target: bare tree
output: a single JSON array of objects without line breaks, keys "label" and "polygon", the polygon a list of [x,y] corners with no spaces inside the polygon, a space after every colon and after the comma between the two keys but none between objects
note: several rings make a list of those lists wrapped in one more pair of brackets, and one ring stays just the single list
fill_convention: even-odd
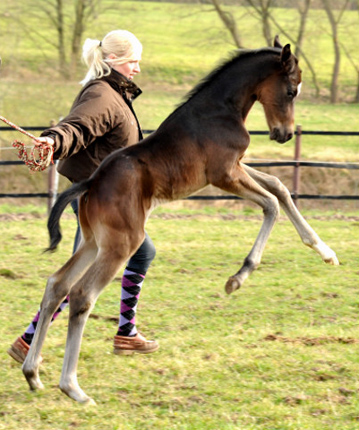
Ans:
[{"label": "bare tree", "polygon": [[345,44],[341,44],[341,48],[342,48],[346,55],[356,72],[357,79],[356,88],[356,92],[354,98],[354,103],[359,103],[359,66],[355,61],[349,50],[346,48]]},{"label": "bare tree", "polygon": [[225,26],[229,31],[235,44],[238,48],[243,48],[242,44],[241,39],[235,18],[234,18],[232,13],[228,11],[224,11],[221,5],[219,0],[211,0],[212,3],[215,9]]},{"label": "bare tree", "polygon": [[74,18],[74,23],[71,42],[71,56],[70,71],[72,76],[74,76],[76,72],[80,57],[80,52],[82,45],[82,40],[83,34],[88,26],[94,22],[98,18],[99,14],[105,11],[105,10],[118,9],[117,2],[106,2],[106,7],[104,1],[100,0],[76,0],[74,4],[75,10]]},{"label": "bare tree", "polygon": [[[266,40],[267,45],[271,46],[273,42],[272,35],[272,23],[275,27],[277,32],[278,32],[285,36],[295,47],[295,53],[297,57],[302,57],[306,64],[311,74],[314,87],[316,92],[316,96],[318,97],[320,92],[320,87],[317,81],[316,73],[311,62],[303,50],[302,47],[304,39],[308,15],[312,1],[313,0],[300,0],[296,2],[299,15],[300,16],[298,32],[294,37],[292,33],[288,33],[275,18],[273,12],[272,14],[271,9],[274,4],[274,0],[259,0],[259,2],[255,0],[244,0],[245,4],[252,6],[255,13],[260,17],[262,24],[263,34]],[[233,15],[229,12],[223,10],[219,0],[211,0],[211,1],[226,27],[231,33],[238,47],[242,47],[241,39],[236,37],[232,31],[234,29],[238,35],[238,28],[234,19]]]},{"label": "bare tree", "polygon": [[75,19],[73,28],[71,48],[71,53],[70,72],[71,76],[74,76],[76,72],[81,44],[82,36],[85,28],[86,10],[91,2],[92,1],[88,2],[87,0],[76,0],[75,5]]},{"label": "bare tree", "polygon": [[[62,74],[66,76],[67,74],[66,62],[65,39],[64,19],[63,10],[63,0],[56,0],[56,4],[55,6],[56,10],[56,14],[54,19],[52,20],[54,24],[57,31],[58,37],[58,45],[57,45],[59,61],[59,67]],[[51,12],[49,15],[51,19]]]},{"label": "bare tree", "polygon": [[[52,47],[58,51],[58,61],[60,73],[64,76],[68,78],[74,77],[79,61],[83,35],[87,27],[94,22],[100,13],[110,9],[118,9],[118,5],[116,1],[94,0],[29,0],[23,5],[24,9],[22,16],[17,13],[14,17],[18,26],[19,22],[22,29],[26,34],[26,37],[32,39],[37,45],[40,51],[42,45],[47,45]],[[37,21],[41,20],[42,24],[41,31],[30,24],[31,20],[26,19],[21,16],[32,17],[36,17]],[[74,8],[74,13],[69,14],[68,11],[72,5]],[[16,4],[13,9],[16,10]],[[55,38],[54,31],[56,32]]]},{"label": "bare tree", "polygon": [[311,4],[311,0],[303,0],[297,2],[297,9],[299,13],[300,17],[299,29],[297,35],[293,37],[292,34],[287,32],[280,24],[275,18],[273,14],[269,14],[269,18],[273,23],[278,31],[279,32],[286,37],[289,41],[295,45],[295,53],[297,57],[301,57],[306,64],[311,74],[312,78],[312,82],[314,86],[315,92],[316,97],[319,97],[320,91],[320,86],[317,80],[316,72],[311,62],[306,54],[302,48],[303,43],[304,39],[308,15],[310,8]]},{"label": "bare tree", "polygon": [[266,42],[268,46],[271,46],[273,40],[270,21],[270,9],[274,4],[275,0],[245,0],[248,5],[252,7],[261,20],[262,30],[263,35]]},{"label": "bare tree", "polygon": [[312,0],[303,0],[297,2],[297,9],[299,13],[300,17],[300,22],[297,36],[296,40],[295,55],[299,58],[302,53],[302,46],[304,38],[307,21],[307,19],[311,4]]},{"label": "bare tree", "polygon": [[349,0],[345,0],[343,5],[341,9],[340,9],[337,1],[335,2],[336,8],[339,8],[339,12],[336,18],[334,14],[332,5],[330,0],[322,0],[322,2],[330,23],[332,34],[331,33],[334,51],[334,61],[330,91],[330,99],[331,103],[337,103],[339,98],[338,89],[338,85],[340,66],[341,55],[340,48],[339,38],[338,33],[338,29],[340,21],[347,7]]}]

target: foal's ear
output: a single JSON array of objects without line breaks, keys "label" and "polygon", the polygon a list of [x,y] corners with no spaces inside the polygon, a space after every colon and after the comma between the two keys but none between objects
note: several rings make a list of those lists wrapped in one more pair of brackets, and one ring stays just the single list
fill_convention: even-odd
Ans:
[{"label": "foal's ear", "polygon": [[282,63],[283,63],[287,62],[290,57],[291,57],[292,53],[291,54],[290,44],[286,44],[282,49],[281,59]]},{"label": "foal's ear", "polygon": [[275,48],[279,48],[282,49],[283,47],[279,40],[279,36],[277,34],[274,39],[274,46]]},{"label": "foal's ear", "polygon": [[287,71],[285,72],[289,73],[293,72],[296,64],[295,57],[291,54],[290,44],[288,44],[283,47],[281,55],[281,61],[283,68]]}]

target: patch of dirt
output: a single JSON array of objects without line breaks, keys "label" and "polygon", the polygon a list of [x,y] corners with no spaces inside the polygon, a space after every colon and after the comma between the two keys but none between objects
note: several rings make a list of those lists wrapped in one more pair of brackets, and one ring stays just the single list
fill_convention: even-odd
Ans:
[{"label": "patch of dirt", "polygon": [[89,316],[89,318],[97,320],[101,319],[106,321],[113,322],[117,323],[119,318],[116,316],[105,316],[91,313]]},{"label": "patch of dirt", "polygon": [[309,346],[313,346],[325,344],[330,343],[353,344],[359,342],[359,340],[354,338],[347,338],[332,336],[324,336],[311,338],[307,337],[299,337],[291,338],[273,334],[269,334],[262,339],[265,341],[277,341],[285,343],[292,343],[303,344]]},{"label": "patch of dirt", "polygon": [[[45,214],[31,213],[18,213],[16,214],[9,213],[5,214],[0,214],[0,222],[3,221],[26,221],[36,219],[47,219],[47,215]],[[71,214],[64,213],[61,218],[72,218],[75,216]],[[16,238],[20,240],[20,237]]]},{"label": "patch of dirt", "polygon": [[8,269],[0,269],[0,276],[10,279],[16,279],[17,277],[17,276],[12,270]]},{"label": "patch of dirt", "polygon": [[[188,214],[174,213],[157,213],[151,214],[150,218],[154,219],[173,220],[200,219],[218,219],[226,221],[246,221],[257,220],[262,221],[264,217],[260,214],[245,214],[238,213],[239,207],[235,208],[236,213],[221,214],[220,212],[211,214],[197,213]],[[9,213],[7,214],[0,214],[0,221],[26,221],[34,219],[47,219],[47,214],[25,213],[19,213],[15,214]],[[317,220],[321,221],[332,220],[338,220],[346,222],[359,222],[359,216],[349,215],[339,213],[337,214],[309,216],[304,217],[308,220]],[[175,206],[177,202],[172,203],[174,210],[176,207],[180,209],[184,207],[188,209],[196,210],[200,210],[203,204],[197,202],[194,204],[188,201],[183,202],[179,202],[178,206]],[[74,215],[70,213],[64,213],[61,218],[68,219],[74,218]],[[287,216],[283,215],[279,217],[279,221],[283,221],[287,220]]]},{"label": "patch of dirt", "polygon": [[297,395],[290,395],[283,398],[283,402],[291,406],[296,406],[302,404],[309,398],[305,395],[303,394],[299,394]]},{"label": "patch of dirt", "polygon": [[0,214],[0,221],[25,221],[31,219],[38,218],[42,218],[40,217],[42,216],[29,213],[12,214],[10,213],[8,214]]}]

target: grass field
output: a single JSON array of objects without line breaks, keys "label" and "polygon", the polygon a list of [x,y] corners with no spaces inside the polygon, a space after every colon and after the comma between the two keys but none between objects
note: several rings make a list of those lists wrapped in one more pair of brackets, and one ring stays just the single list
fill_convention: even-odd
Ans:
[{"label": "grass field", "polygon": [[358,400],[359,381],[358,272],[357,243],[359,220],[356,214],[306,212],[306,217],[317,232],[336,252],[341,262],[339,267],[327,267],[313,252],[302,245],[294,229],[284,217],[279,220],[268,243],[261,266],[247,281],[242,289],[227,297],[223,289],[226,279],[237,270],[253,243],[261,224],[260,212],[242,207],[192,209],[184,203],[181,208],[172,205],[157,209],[146,226],[157,247],[157,256],[144,285],[138,312],[137,325],[147,336],[160,341],[161,349],[151,356],[121,357],[112,355],[112,345],[119,305],[120,273],[100,297],[86,328],[79,364],[79,381],[86,392],[97,400],[97,408],[86,409],[61,394],[58,388],[66,334],[66,317],[62,314],[51,328],[43,350],[44,360],[42,375],[45,391],[30,393],[19,366],[7,356],[6,349],[27,326],[38,307],[47,277],[64,263],[70,254],[75,224],[73,216],[67,211],[62,222],[64,238],[57,253],[48,255],[40,253],[47,244],[45,209],[30,206],[22,207],[0,206],[0,234],[2,238],[0,252],[0,283],[2,298],[0,306],[1,365],[0,382],[0,429],[46,430],[76,428],[81,429],[160,430],[354,430],[359,429]]},{"label": "grass field", "polygon": [[[115,333],[120,299],[120,273],[99,299],[86,328],[79,364],[79,381],[85,391],[97,401],[97,407],[88,409],[69,400],[58,389],[66,336],[67,311],[52,326],[43,351],[42,379],[45,385],[44,392],[30,393],[19,366],[6,353],[7,348],[26,327],[38,308],[48,276],[65,262],[71,253],[75,224],[73,215],[67,211],[63,221],[64,238],[57,253],[49,255],[40,253],[47,245],[45,204],[30,206],[18,201],[0,205],[0,286],[2,293],[0,308],[0,429],[13,430],[114,429],[122,430],[359,430],[359,379],[358,272],[357,244],[359,221],[357,204],[340,203],[341,211],[306,211],[307,218],[319,234],[337,253],[342,265],[329,268],[310,250],[301,244],[294,229],[284,217],[279,220],[267,245],[262,264],[241,289],[230,296],[224,294],[224,285],[228,277],[237,271],[252,245],[261,225],[261,213],[239,202],[208,207],[183,202],[158,209],[149,220],[147,228],[157,247],[157,256],[145,282],[139,306],[138,327],[145,335],[160,341],[161,351],[150,356],[120,357],[112,355],[112,338]],[[143,128],[155,129],[181,101],[184,94],[234,48],[217,16],[204,4],[180,5],[168,3],[120,1],[119,12],[102,17],[86,33],[86,37],[99,37],[110,29],[120,27],[131,29],[144,43],[142,72],[137,81],[145,92],[134,104]],[[0,42],[3,67],[0,82],[0,113],[22,126],[44,126],[66,114],[80,88],[76,80],[66,82],[56,76],[56,53],[50,45],[33,43],[17,20],[7,19],[8,4],[0,6]],[[306,130],[359,131],[358,105],[346,103],[331,106],[312,100],[313,90],[305,65],[303,95],[296,105],[296,122]],[[308,29],[307,52],[314,59],[319,75],[323,98],[327,97],[332,63],[331,43],[323,12],[313,10]],[[358,137],[316,137],[304,136],[301,157],[310,160],[358,162]],[[302,192],[357,194],[359,177],[346,171],[302,170]],[[1,168],[1,192],[30,192],[46,190],[47,173],[32,175],[23,167]],[[247,158],[293,159],[294,141],[279,145],[264,137],[253,136]],[[254,17],[247,14],[240,24],[248,48],[264,46]],[[344,101],[352,98],[357,75],[344,58],[340,83]],[[343,28],[346,46],[354,53],[358,43],[358,32],[354,33],[357,11],[346,13]],[[256,104],[248,119],[248,130],[268,130],[261,107]],[[16,134],[1,132],[1,160],[15,157],[14,151],[7,149]],[[278,20],[293,32],[298,22],[290,10],[279,10]],[[291,170],[274,172],[289,186],[291,182]],[[47,20],[43,20],[38,30],[46,32]],[[240,18],[244,12],[236,8],[235,13]],[[35,18],[25,14],[28,24]]]}]

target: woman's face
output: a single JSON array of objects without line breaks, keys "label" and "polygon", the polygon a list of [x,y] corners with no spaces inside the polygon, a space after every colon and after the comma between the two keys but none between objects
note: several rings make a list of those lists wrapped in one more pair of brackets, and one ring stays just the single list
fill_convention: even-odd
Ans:
[{"label": "woman's face", "polygon": [[140,67],[139,62],[140,64],[140,59],[136,59],[138,60],[134,60],[121,64],[112,64],[111,67],[115,70],[120,73],[127,78],[127,79],[132,80],[135,75],[141,72]]}]

